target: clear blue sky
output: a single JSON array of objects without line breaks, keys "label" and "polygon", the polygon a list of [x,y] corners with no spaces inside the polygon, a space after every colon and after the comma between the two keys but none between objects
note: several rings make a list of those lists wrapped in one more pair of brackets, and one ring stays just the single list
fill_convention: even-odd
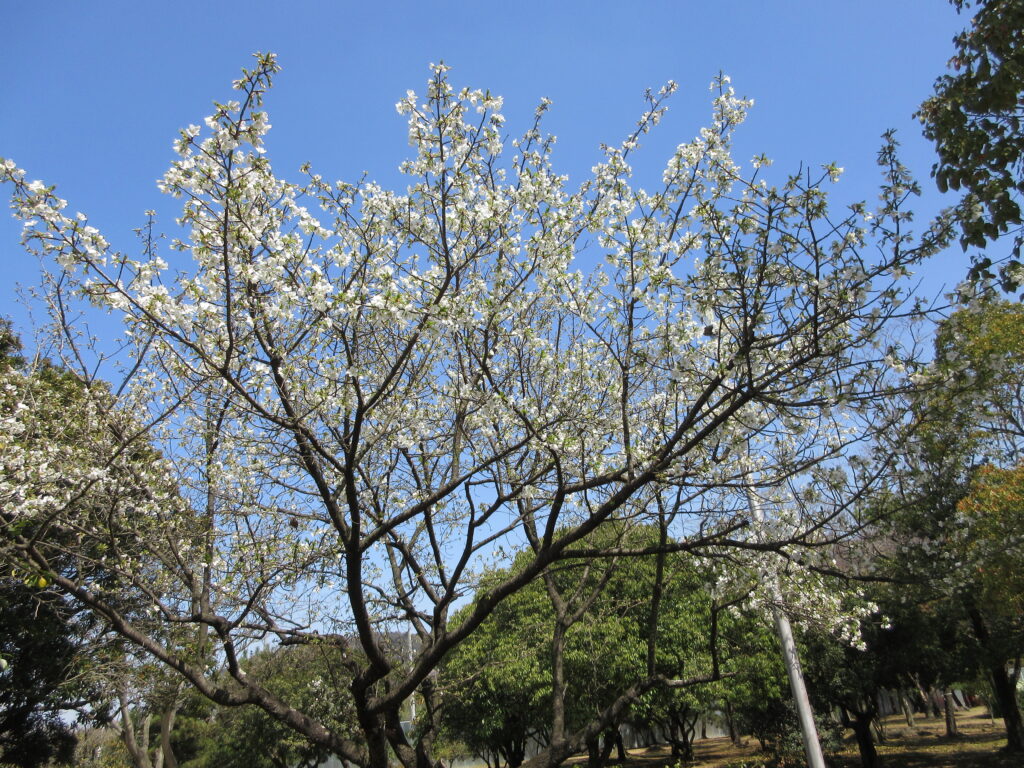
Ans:
[{"label": "clear blue sky", "polygon": [[[364,171],[385,185],[396,181],[395,167],[408,154],[404,123],[393,107],[408,88],[422,91],[431,61],[446,61],[454,84],[485,88],[504,96],[509,128],[514,135],[525,128],[540,97],[554,100],[547,129],[559,136],[555,165],[578,181],[599,157],[598,144],[623,139],[643,109],[642,92],[675,78],[681,85],[667,118],[646,144],[637,166],[636,183],[654,185],[671,147],[692,137],[708,115],[708,83],[719,70],[731,75],[738,92],[757,101],[750,119],[741,130],[738,153],[742,160],[763,152],[775,159],[778,177],[804,163],[814,166],[833,161],[847,170],[838,192],[842,199],[875,199],[875,156],[883,130],[898,128],[905,159],[928,190],[920,210],[931,213],[942,204],[927,177],[934,157],[912,115],[952,55],[951,37],[968,22],[942,0],[606,1],[487,2],[483,0],[269,1],[178,0],[174,2],[54,0],[48,4],[0,0],[0,73],[0,155],[14,159],[33,178],[56,184],[72,211],[81,210],[123,251],[135,247],[131,230],[144,222],[143,210],[167,206],[154,186],[172,158],[171,144],[179,127],[202,121],[213,99],[228,99],[231,82],[256,50],[275,51],[283,68],[266,103],[273,124],[267,152],[278,174],[297,179],[297,167],[307,159],[325,178],[355,180]],[[17,245],[20,227],[9,215],[0,219],[0,310],[25,331],[25,312],[15,305],[15,283],[34,284],[38,268]],[[959,281],[967,262],[958,250],[928,267],[928,286]]]}]

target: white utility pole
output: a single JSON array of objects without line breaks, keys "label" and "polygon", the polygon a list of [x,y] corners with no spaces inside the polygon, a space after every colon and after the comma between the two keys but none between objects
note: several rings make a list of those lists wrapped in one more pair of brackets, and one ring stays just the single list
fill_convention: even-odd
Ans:
[{"label": "white utility pole", "polygon": [[[802,739],[809,768],[826,768],[824,759],[817,733],[792,630],[788,617],[782,608],[781,590],[777,574],[772,574],[769,579],[775,628],[781,645],[784,663],[786,668],[800,724]],[[746,486],[749,507],[756,523],[764,523],[764,516],[759,500],[749,481]]]}]

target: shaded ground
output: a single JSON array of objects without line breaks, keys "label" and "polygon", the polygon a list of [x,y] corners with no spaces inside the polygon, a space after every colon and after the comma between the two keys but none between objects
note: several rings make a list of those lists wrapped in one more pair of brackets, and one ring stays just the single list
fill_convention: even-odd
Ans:
[{"label": "shaded ground", "polygon": [[[991,720],[983,706],[956,713],[960,737],[952,739],[945,737],[945,725],[942,718],[915,718],[915,727],[909,728],[903,716],[892,716],[885,718],[886,743],[877,746],[882,764],[888,768],[1023,768],[1024,757],[1008,755],[1001,751],[1005,745],[1005,730],[1001,719]],[[843,768],[855,768],[860,765],[856,746],[850,739],[846,759],[839,763]]]},{"label": "shaded ground", "polygon": [[[899,715],[884,718],[886,742],[878,746],[880,761],[885,768],[1024,768],[1024,757],[1007,755],[1001,751],[1006,742],[1002,720],[991,721],[983,707],[957,712],[959,738],[946,739],[944,719],[916,717],[914,729],[907,727],[905,719]],[[757,739],[746,737],[742,746],[733,745],[727,738],[702,740],[695,743],[695,761],[687,764],[693,768],[719,768],[731,764],[738,766],[745,762],[752,768],[759,765],[763,757],[758,751]],[[658,768],[674,764],[668,747],[654,747],[645,749],[630,750],[624,768]],[[834,761],[835,768],[859,768],[860,762],[855,742],[851,734],[846,740],[846,749]],[[585,757],[571,759],[567,764],[585,763]]]}]

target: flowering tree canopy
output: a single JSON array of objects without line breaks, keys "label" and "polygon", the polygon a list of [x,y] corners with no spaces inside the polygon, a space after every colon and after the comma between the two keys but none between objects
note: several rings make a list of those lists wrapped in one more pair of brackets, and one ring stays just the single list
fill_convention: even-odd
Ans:
[{"label": "flowering tree canopy", "polygon": [[[497,604],[563,558],[608,554],[587,538],[608,521],[642,520],[657,505],[670,510],[673,529],[662,550],[766,557],[819,546],[843,525],[852,487],[876,477],[864,461],[841,473],[838,458],[890,422],[872,403],[887,397],[893,351],[887,324],[907,312],[901,279],[948,239],[944,225],[912,240],[904,204],[915,188],[888,141],[879,157],[884,173],[880,208],[831,211],[823,189],[841,170],[802,171],[775,187],[763,180],[765,157],[746,174],[730,155],[732,136],[749,107],[722,78],[715,83],[711,125],[675,150],[652,191],[632,187],[629,157],[663,113],[674,84],[647,96],[649,107],[626,142],[606,149],[590,178],[574,189],[552,168],[552,140],[541,131],[543,101],[530,130],[508,141],[499,97],[451,87],[445,66],[434,66],[424,99],[411,92],[397,106],[407,120],[412,156],[401,165],[409,186],[399,193],[367,181],[330,183],[310,171],[301,185],[276,177],[262,145],[270,124],[261,104],[278,64],[263,54],[234,85],[239,96],[179,135],[176,159],[159,186],[182,203],[178,236],[164,255],[148,237],[138,256],[115,251],[83,214],[70,215],[52,187],[31,181],[9,160],[0,163],[28,248],[56,266],[47,293],[71,365],[83,341],[67,308],[82,297],[124,318],[123,379],[96,392],[84,417],[110,426],[95,445],[56,446],[60,460],[46,461],[25,429],[32,416],[25,374],[8,374],[3,413],[3,547],[107,620],[115,630],[220,704],[253,703],[314,742],[359,765],[385,766],[391,752],[406,766],[429,764],[437,696],[433,675],[444,655],[476,629]],[[243,649],[272,640],[283,644],[328,643],[340,649],[360,737],[339,732],[265,688],[244,666]],[[752,524],[737,489],[753,482],[794,502],[785,523]],[[504,551],[527,544],[530,555],[477,597],[456,625],[448,620]],[[106,582],[50,565],[71,532],[85,557],[103,558]],[[425,713],[415,738],[402,732],[399,710],[415,692]],[[537,762],[556,761],[586,740],[581,732],[561,736]],[[630,695],[682,681],[640,672]],[[101,494],[106,514],[81,516],[83,505]],[[132,460],[142,443],[156,450],[143,468]],[[393,639],[409,629],[417,639],[409,648]],[[622,544],[618,557],[644,554]]]}]

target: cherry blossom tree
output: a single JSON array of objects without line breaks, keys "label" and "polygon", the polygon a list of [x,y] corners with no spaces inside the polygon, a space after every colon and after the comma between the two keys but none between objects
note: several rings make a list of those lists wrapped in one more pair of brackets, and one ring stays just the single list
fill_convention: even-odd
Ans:
[{"label": "cherry blossom tree", "polygon": [[[450,85],[446,66],[434,66],[424,99],[411,92],[396,105],[407,120],[411,157],[401,165],[409,186],[394,192],[369,181],[331,183],[307,169],[300,185],[276,176],[262,144],[270,123],[261,105],[278,65],[272,55],[261,55],[234,85],[238,97],[179,134],[176,159],[159,186],[183,206],[167,252],[160,252],[152,219],[136,255],[114,250],[83,214],[70,215],[53,187],[29,179],[11,160],[0,162],[28,248],[54,267],[46,293],[56,319],[55,347],[86,381],[96,376],[72,308],[83,299],[124,319],[118,379],[94,399],[86,417],[110,426],[96,445],[64,445],[59,460],[36,456],[41,448],[17,439],[33,410],[17,401],[3,413],[3,547],[216,703],[255,705],[317,745],[361,766],[431,765],[438,665],[505,599],[564,558],[652,555],[660,546],[604,551],[586,543],[608,521],[641,520],[670,500],[674,527],[659,549],[730,558],[756,572],[779,562],[814,564],[814,552],[849,525],[850,500],[881,475],[872,464],[843,462],[894,418],[872,405],[890,396],[891,321],[912,313],[902,286],[907,273],[949,239],[945,223],[913,239],[905,204],[915,188],[888,139],[879,157],[884,176],[879,208],[830,209],[825,189],[841,169],[803,170],[772,186],[763,156],[745,170],[730,156],[733,133],[751,107],[721,78],[714,83],[711,124],[673,152],[652,191],[633,187],[629,159],[662,116],[675,84],[647,96],[648,108],[627,140],[610,148],[578,189],[555,171],[541,103],[531,128],[508,140],[499,97]],[[243,661],[247,647],[303,643],[335,645],[360,736],[340,732],[271,690]],[[641,677],[588,726],[558,736],[531,764],[554,765],[616,720],[630,701],[655,687],[689,684],[659,673]],[[86,554],[101,542],[111,578],[102,588],[72,571],[54,572],[51,533],[72,533]],[[456,625],[449,618],[475,591],[479,577],[526,543],[530,553],[508,577],[487,586]],[[751,522],[742,491],[752,483],[788,502],[788,517]],[[425,713],[415,737],[401,729],[402,706],[415,694]],[[106,515],[81,516],[83,505],[102,493]],[[144,468],[128,460],[142,445],[155,450]]]}]

